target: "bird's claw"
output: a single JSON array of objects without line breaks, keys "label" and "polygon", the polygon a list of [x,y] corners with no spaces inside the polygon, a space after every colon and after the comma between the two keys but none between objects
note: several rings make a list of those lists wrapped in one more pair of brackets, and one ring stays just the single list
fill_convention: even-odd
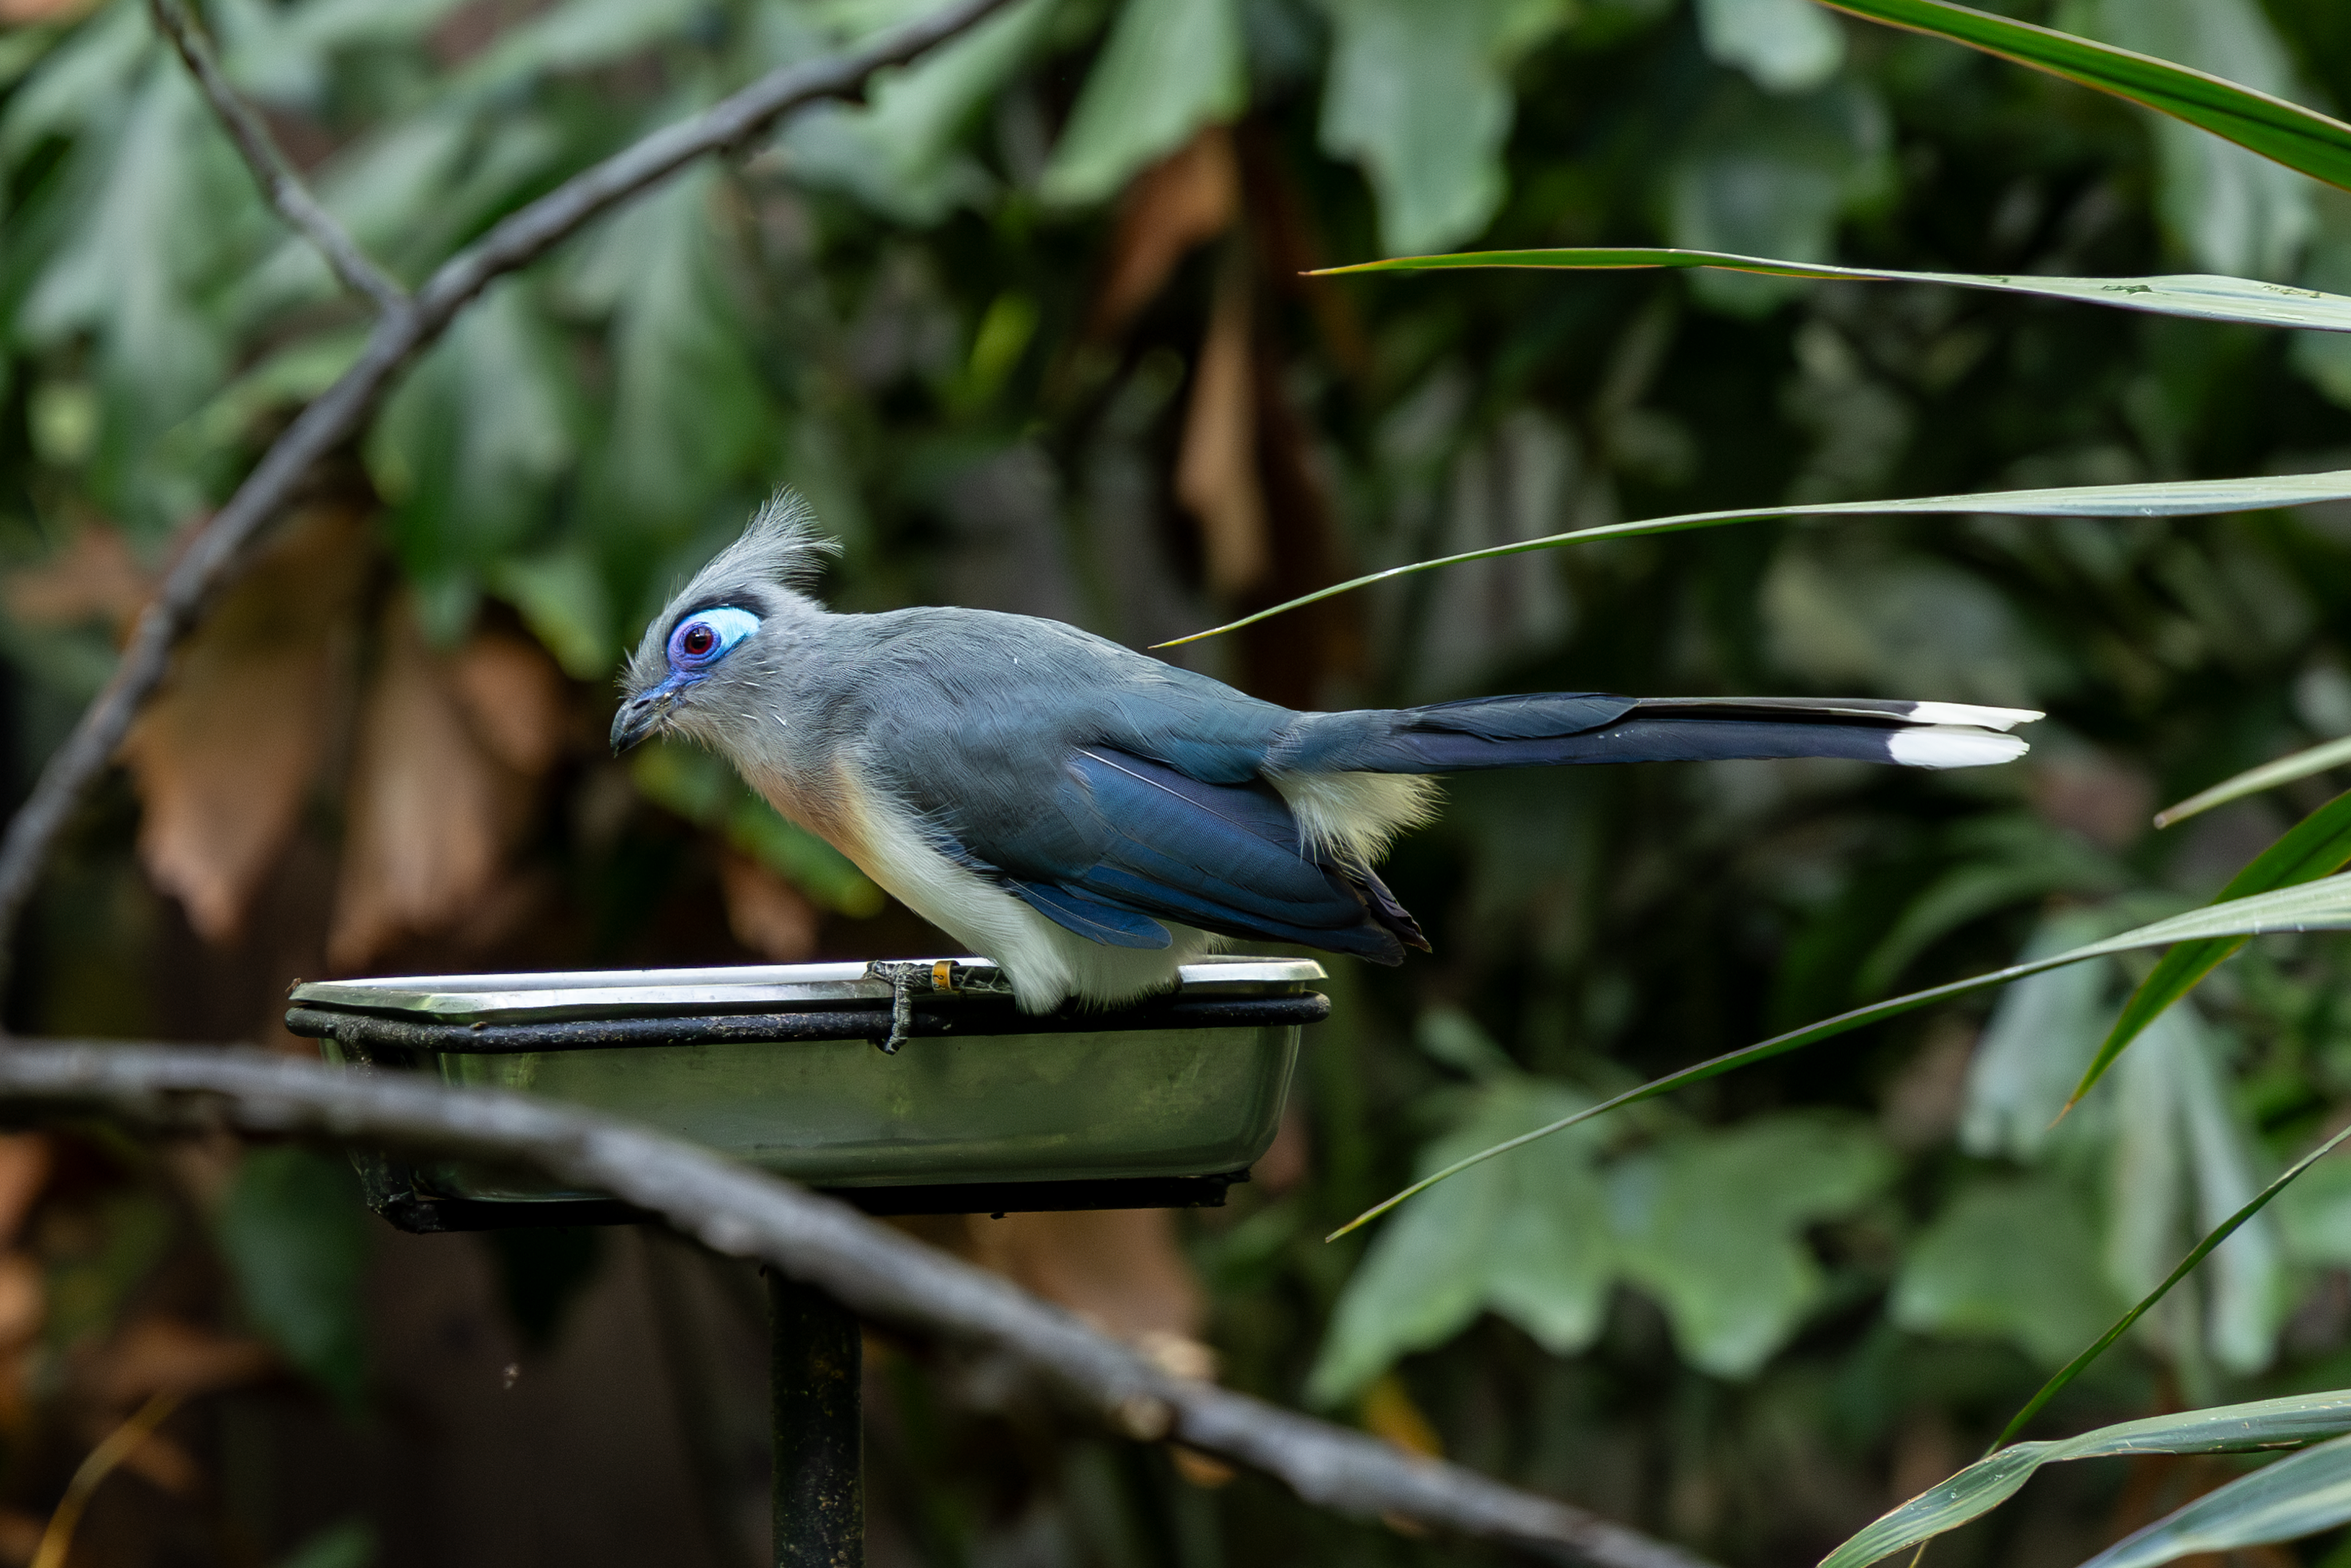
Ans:
[{"label": "bird's claw", "polygon": [[943,959],[932,961],[873,960],[867,964],[864,978],[888,983],[892,992],[891,1027],[887,1037],[874,1042],[884,1054],[893,1054],[913,1036],[914,1019],[913,998],[916,994],[966,992],[1008,994],[1009,988],[996,967]]}]

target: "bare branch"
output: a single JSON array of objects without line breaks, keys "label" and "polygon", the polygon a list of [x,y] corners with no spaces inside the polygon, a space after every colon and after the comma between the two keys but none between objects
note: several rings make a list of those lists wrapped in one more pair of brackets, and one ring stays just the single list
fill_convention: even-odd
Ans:
[{"label": "bare branch", "polygon": [[448,1087],[420,1076],[337,1069],[247,1050],[25,1042],[0,1055],[0,1103],[14,1113],[98,1113],[161,1131],[231,1128],[364,1146],[387,1145],[531,1167],[566,1185],[610,1192],[723,1253],[758,1260],[831,1295],[864,1318],[919,1338],[996,1353],[1020,1364],[1068,1406],[1136,1441],[1173,1440],[1280,1479],[1307,1502],[1362,1520],[1400,1515],[1435,1528],[1604,1568],[1707,1568],[1699,1558],[1580,1510],[1206,1383],[1182,1380],[1006,1281],[868,1219],[850,1207],[695,1146],[617,1120],[517,1094]]},{"label": "bare branch", "polygon": [[695,157],[738,145],[781,115],[816,100],[856,96],[875,69],[907,61],[975,25],[1008,0],[959,0],[854,51],[774,71],[700,115],[653,133],[501,220],[478,241],[438,267],[409,307],[381,316],[359,361],[293,422],[178,558],[157,594],[143,611],[110,679],[53,755],[0,840],[0,984],[4,986],[14,953],[11,938],[48,854],[81,795],[108,766],[140,709],[163,682],[176,644],[196,625],[212,597],[235,573],[255,538],[279,514],[311,466],[359,431],[397,373],[444,330],[455,314],[496,277],[531,262],[595,217],[662,181]]},{"label": "bare branch", "polygon": [[287,223],[314,245],[346,287],[369,298],[388,314],[402,312],[410,302],[403,287],[372,261],[309,193],[274,141],[260,117],[226,79],[209,44],[181,0],[150,0],[150,9],[158,26],[172,42],[233,140],[268,202]]}]

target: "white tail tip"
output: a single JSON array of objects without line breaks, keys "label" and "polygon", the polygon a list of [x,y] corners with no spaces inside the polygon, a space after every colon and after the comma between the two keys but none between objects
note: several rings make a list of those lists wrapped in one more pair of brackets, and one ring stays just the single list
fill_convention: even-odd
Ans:
[{"label": "white tail tip", "polygon": [[1903,766],[1939,769],[1998,765],[2014,760],[2029,752],[2029,745],[2020,737],[1980,728],[1956,726],[1936,725],[1894,731],[1887,738],[1891,760]]}]

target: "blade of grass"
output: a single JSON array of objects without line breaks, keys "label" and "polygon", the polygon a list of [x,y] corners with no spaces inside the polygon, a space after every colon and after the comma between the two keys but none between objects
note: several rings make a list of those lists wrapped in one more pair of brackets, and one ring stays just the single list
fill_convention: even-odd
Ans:
[{"label": "blade of grass", "polygon": [[2055,955],[1871,1004],[1682,1069],[1523,1134],[1482,1149],[1402,1189],[1327,1235],[1333,1241],[1438,1183],[1474,1166],[1607,1113],[1942,1000],[2001,985],[2055,967],[2124,952],[2214,937],[2351,928],[2351,874],[2342,874],[2196,910]]},{"label": "blade of grass", "polygon": [[2096,1341],[2054,1374],[2006,1426],[1987,1451],[1987,1457],[2009,1445],[2040,1411],[2131,1328],[2199,1263],[2294,1180],[2351,1137],[2351,1126],[2346,1126],[2297,1161],[2197,1244],[2154,1290],[2129,1310]]},{"label": "blade of grass", "polygon": [[2351,469],[2291,476],[2047,488],[1877,501],[1765,507],[1677,515],[1579,529],[1395,567],[1335,584],[1205,631],[1154,646],[1178,646],[1253,625],[1282,613],[1374,584],[1460,563],[1611,538],[1643,537],[1754,520],[1806,517],[1980,515],[2060,517],[2162,517],[2214,515],[2351,499]]},{"label": "blade of grass", "polygon": [[1801,278],[1937,284],[2084,302],[2163,315],[2234,323],[2333,331],[2351,331],[2351,298],[2244,278],[2210,275],[2102,278],[1905,271],[1822,264],[1802,264],[1729,253],[1656,247],[1612,248],[1579,247],[1465,253],[1393,258],[1322,269],[1308,276],[1326,277],[1359,274],[1466,269],[1610,270],[1713,268]]},{"label": "blade of grass", "polygon": [[2209,1561],[2242,1561],[2240,1551],[2305,1538],[2351,1520],[2351,1440],[2337,1439],[2291,1456],[2203,1495],[2081,1564],[2081,1568],[2153,1568],[2192,1554]]},{"label": "blade of grass", "polygon": [[[2272,844],[2231,879],[2214,903],[2225,902],[2333,874],[2351,863],[2351,791],[2324,805]],[[2131,996],[2065,1105],[2066,1112],[2077,1104],[2140,1032],[2245,944],[2246,936],[2229,936],[2182,944],[2170,949]]]},{"label": "blade of grass", "polygon": [[2222,1453],[2295,1445],[2351,1432],[2351,1391],[2330,1391],[2147,1417],[2104,1427],[2064,1440],[2018,1443],[1971,1465],[1885,1514],[1832,1552],[1819,1568],[1860,1568],[1971,1521],[2015,1493],[2044,1464],[2086,1458],[2159,1453]]},{"label": "blade of grass", "polygon": [[2168,828],[2210,809],[2351,762],[2351,737],[2345,737],[2298,752],[2241,773],[2159,812],[2153,821],[2158,829]]},{"label": "blade of grass", "polygon": [[2351,190],[2351,126],[2314,110],[2189,68],[2059,31],[1939,0],[1822,0],[1823,4],[1857,16],[1967,46],[2140,104],[2237,143],[2310,177]]},{"label": "blade of grass", "polygon": [[75,1532],[98,1486],[134,1452],[182,1403],[183,1396],[176,1392],[157,1393],[89,1454],[71,1477],[37,1543],[30,1568],[65,1568]]}]

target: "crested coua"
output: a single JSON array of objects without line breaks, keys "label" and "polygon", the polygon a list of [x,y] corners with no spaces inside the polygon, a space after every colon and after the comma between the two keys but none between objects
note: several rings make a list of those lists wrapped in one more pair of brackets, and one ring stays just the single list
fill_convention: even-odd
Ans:
[{"label": "crested coua", "polygon": [[824,551],[801,503],[781,497],[684,588],[649,628],[628,669],[611,737],[616,750],[666,731],[717,750],[782,814],[835,845],[876,883],[1003,970],[1024,1010],[1121,1003],[1172,986],[1180,966],[1235,937],[1292,943],[1393,964],[1428,943],[1374,869],[1393,837],[1433,815],[1438,775],[1487,768],[1663,760],[1832,757],[1937,769],[2010,762],[2028,748],[2007,730],[2038,713],[1931,702],[1737,698],[1635,698],[1583,692],[1500,695],[1397,710],[1298,713],[1048,619],[956,608],[835,614],[808,592]]}]

